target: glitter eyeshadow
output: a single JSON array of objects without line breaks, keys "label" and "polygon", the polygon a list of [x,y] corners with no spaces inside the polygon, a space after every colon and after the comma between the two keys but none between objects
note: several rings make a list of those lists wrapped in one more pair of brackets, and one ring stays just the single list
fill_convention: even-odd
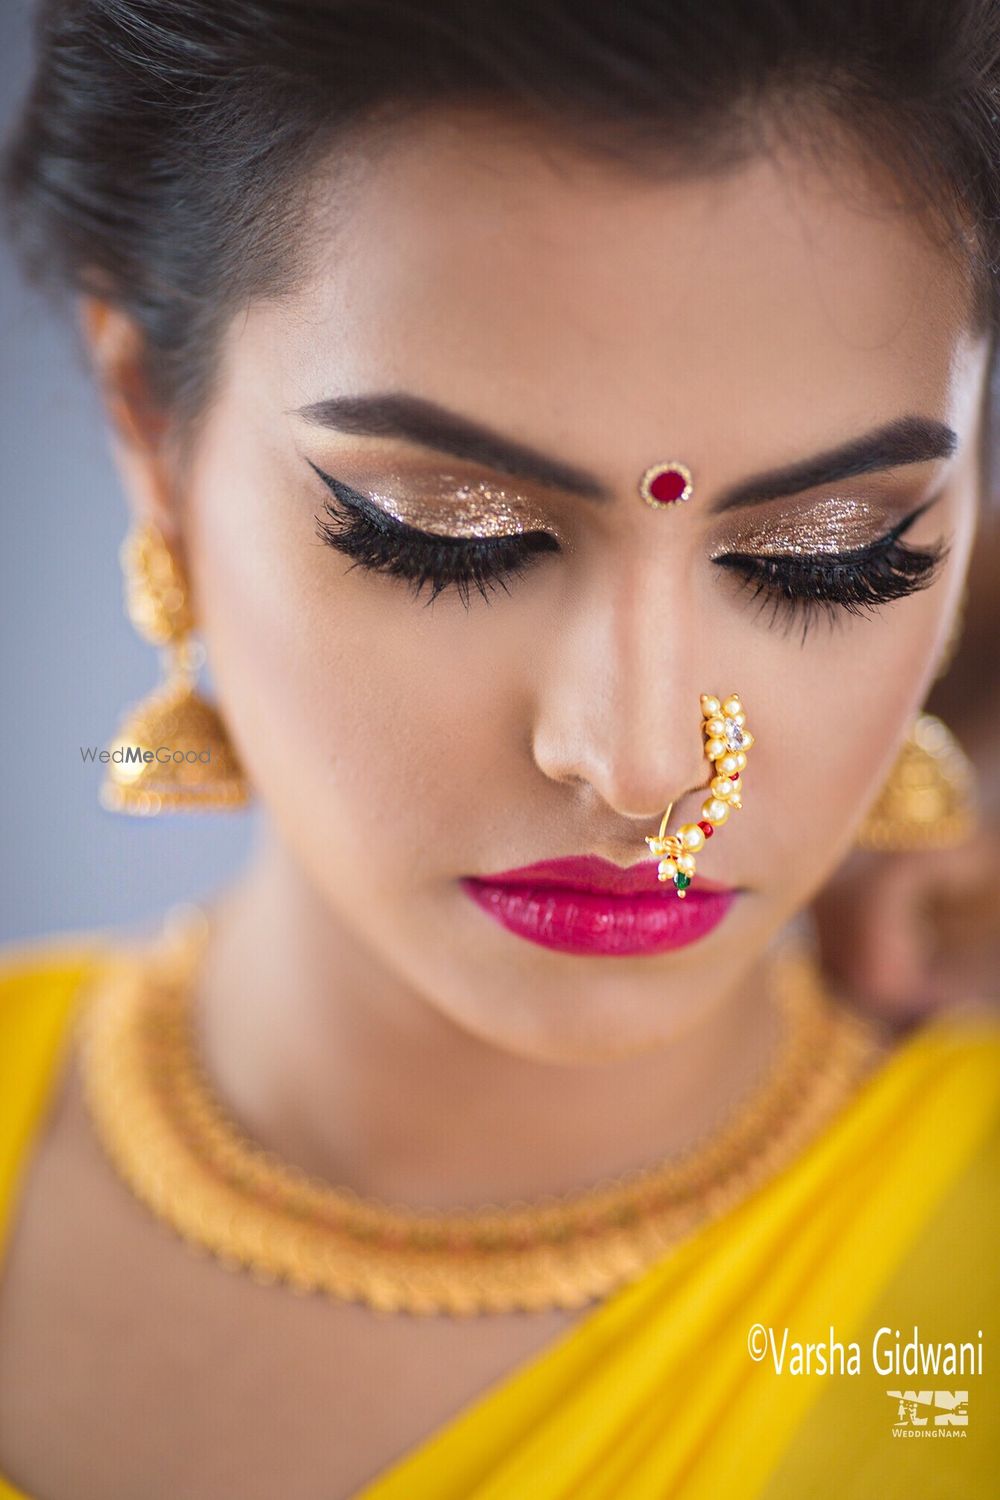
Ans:
[{"label": "glitter eyeshadow", "polygon": [[761,555],[812,555],[843,552],[869,545],[885,532],[889,523],[885,508],[862,500],[831,498],[800,512],[761,518],[746,524],[726,540],[726,550]]},{"label": "glitter eyeshadow", "polygon": [[528,503],[487,482],[463,483],[439,476],[432,481],[421,482],[392,476],[389,483],[398,482],[397,493],[385,494],[379,486],[366,487],[366,492],[374,503],[395,519],[417,529],[446,537],[467,539],[506,536],[533,530],[552,530],[551,522],[530,508]]}]

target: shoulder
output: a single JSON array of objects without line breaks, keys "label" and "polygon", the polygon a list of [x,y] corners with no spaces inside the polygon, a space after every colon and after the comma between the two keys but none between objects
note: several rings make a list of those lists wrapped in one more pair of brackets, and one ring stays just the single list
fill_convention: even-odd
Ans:
[{"label": "shoulder", "polygon": [[105,963],[114,948],[114,938],[107,933],[89,932],[55,935],[0,947],[0,1070],[5,1072],[12,1062],[12,1054],[41,1037],[72,1003],[85,980]]},{"label": "shoulder", "polygon": [[[995,1007],[969,1007],[942,1012],[919,1025],[899,1044],[873,1084],[872,1094],[881,1096],[879,1149],[909,1163],[909,1169],[928,1181],[938,1175],[944,1181],[979,1164],[979,1178],[987,1164],[998,1163],[1000,1148],[1000,1012]],[[1000,1173],[990,1196],[1000,1198]]]},{"label": "shoulder", "polygon": [[927,1020],[913,1032],[908,1046],[932,1065],[951,1066],[982,1078],[983,1083],[991,1086],[1000,1095],[1000,1010],[1000,1006],[985,1005],[971,1005],[944,1012]]},{"label": "shoulder", "polygon": [[1000,1123],[1000,1007],[968,1005],[938,1013],[923,1021],[896,1042],[885,1070],[888,1081],[894,1083],[902,1103],[913,1114],[952,1118],[975,1111]]},{"label": "shoulder", "polygon": [[22,1158],[43,1115],[49,1090],[69,1042],[76,1010],[89,985],[104,969],[116,949],[116,937],[111,933],[91,932],[61,935],[0,947],[0,1218]]}]

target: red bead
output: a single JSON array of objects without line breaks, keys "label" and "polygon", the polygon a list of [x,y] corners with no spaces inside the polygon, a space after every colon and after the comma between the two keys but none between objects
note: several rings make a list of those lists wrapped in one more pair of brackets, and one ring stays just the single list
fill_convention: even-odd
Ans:
[{"label": "red bead", "polygon": [[713,825],[707,821],[700,821],[697,826],[701,829],[706,839],[710,838],[714,833],[715,830]]},{"label": "red bead", "polygon": [[678,469],[667,468],[655,477],[649,484],[649,492],[654,499],[661,503],[670,503],[679,500],[687,486],[686,478]]},{"label": "red bead", "polygon": [[730,776],[730,780],[734,782],[740,780],[740,773],[735,773]]}]

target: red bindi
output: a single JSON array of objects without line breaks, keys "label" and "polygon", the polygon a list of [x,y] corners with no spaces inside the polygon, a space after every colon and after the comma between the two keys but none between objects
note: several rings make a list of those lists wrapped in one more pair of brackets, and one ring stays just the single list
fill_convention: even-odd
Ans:
[{"label": "red bindi", "polygon": [[691,472],[682,464],[672,462],[653,466],[643,475],[639,487],[641,496],[651,505],[656,508],[672,505],[689,499],[693,489]]}]

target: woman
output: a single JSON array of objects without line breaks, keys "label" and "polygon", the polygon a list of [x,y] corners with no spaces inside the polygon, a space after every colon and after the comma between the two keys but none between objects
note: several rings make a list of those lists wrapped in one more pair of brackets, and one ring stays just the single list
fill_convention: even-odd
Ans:
[{"label": "woman", "polygon": [[[902,1031],[855,1014],[824,985],[797,921],[859,835],[888,842],[910,813],[864,815],[886,782],[953,637],[982,494],[989,380],[997,321],[999,16],[995,2],[907,5],[635,6],[50,0],[40,8],[38,77],[7,159],[8,200],[28,268],[75,292],[134,518],[124,559],[132,619],[168,656],[166,683],[109,745],[105,801],[126,813],[261,801],[267,829],[244,875],[200,914],[173,913],[155,941],[117,932],[8,959],[2,1008],[5,1253],[0,1301],[0,1493],[35,1497],[532,1497],[987,1495],[996,1467],[998,1026],[974,1004]],[[908,752],[936,781],[932,840],[968,831],[958,753],[921,727]],[[200,642],[212,665],[217,715],[193,684]]]}]

